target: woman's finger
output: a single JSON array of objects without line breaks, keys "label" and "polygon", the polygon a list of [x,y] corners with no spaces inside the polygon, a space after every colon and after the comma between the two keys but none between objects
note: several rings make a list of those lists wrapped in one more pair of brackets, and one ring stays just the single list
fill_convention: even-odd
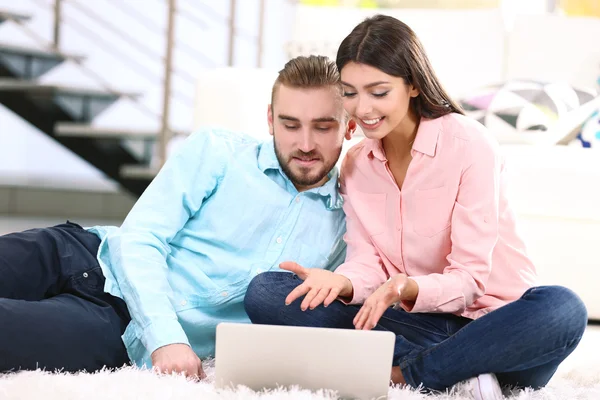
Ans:
[{"label": "woman's finger", "polygon": [[293,290],[290,293],[286,298],[285,303],[287,305],[288,305],[294,302],[294,301],[308,293],[310,289],[310,287],[306,282],[299,285]]},{"label": "woman's finger", "polygon": [[374,328],[378,323],[386,309],[385,303],[381,302],[377,305],[377,306],[373,308],[368,321],[366,324],[365,328],[366,330],[370,330]]},{"label": "woman's finger", "polygon": [[364,311],[364,306],[362,306],[359,310],[359,311],[356,315],[353,320],[353,324],[356,328],[356,326],[361,317],[361,315]]},{"label": "woman's finger", "polygon": [[340,293],[340,289],[338,288],[333,288],[329,293],[329,294],[323,303],[325,307],[327,307],[337,299]]},{"label": "woman's finger", "polygon": [[328,296],[331,291],[329,288],[322,288],[318,293],[312,301],[310,302],[309,307],[312,310],[319,306]]},{"label": "woman's finger", "polygon": [[302,311],[306,311],[307,308],[308,310],[309,305],[312,301],[317,295],[319,293],[320,289],[314,288],[312,288],[306,295],[301,304],[301,307]]},{"label": "woman's finger", "polygon": [[370,304],[364,304],[362,308],[361,307],[360,317],[358,316],[355,326],[356,329],[363,329],[365,323],[368,319],[370,315],[371,311],[371,307]]}]

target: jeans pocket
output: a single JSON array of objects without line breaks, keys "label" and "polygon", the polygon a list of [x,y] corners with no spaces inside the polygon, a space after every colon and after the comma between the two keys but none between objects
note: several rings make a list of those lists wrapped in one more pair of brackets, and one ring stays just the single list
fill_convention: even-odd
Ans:
[{"label": "jeans pocket", "polygon": [[100,266],[95,266],[91,268],[83,270],[83,271],[75,275],[71,279],[71,286],[77,290],[97,292],[98,291],[103,291],[105,282],[105,278],[103,274]]}]

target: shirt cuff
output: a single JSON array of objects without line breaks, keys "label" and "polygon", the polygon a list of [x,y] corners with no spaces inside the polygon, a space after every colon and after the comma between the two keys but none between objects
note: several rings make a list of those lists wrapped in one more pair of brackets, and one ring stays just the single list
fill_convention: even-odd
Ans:
[{"label": "shirt cuff", "polygon": [[413,302],[402,301],[400,305],[405,311],[410,312],[419,313],[432,312],[437,308],[442,290],[440,283],[428,276],[419,276],[415,277],[409,277],[417,283],[419,290],[416,300]]},{"label": "shirt cuff", "polygon": [[339,271],[339,267],[334,273],[344,276],[350,280],[352,284],[353,288],[353,296],[351,300],[347,301],[341,298],[338,298],[341,302],[347,305],[354,305],[363,304],[370,294],[367,290],[362,279],[361,278],[360,274],[356,274],[350,271]]},{"label": "shirt cuff", "polygon": [[172,344],[185,344],[189,345],[188,339],[181,325],[176,320],[168,319],[154,321],[143,330],[142,337],[143,344],[150,353],[151,355],[156,349]]}]

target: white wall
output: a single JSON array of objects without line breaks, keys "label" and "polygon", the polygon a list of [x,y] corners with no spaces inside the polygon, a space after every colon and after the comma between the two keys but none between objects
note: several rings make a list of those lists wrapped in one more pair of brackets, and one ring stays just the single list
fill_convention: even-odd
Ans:
[{"label": "white wall", "polygon": [[[162,64],[157,56],[164,54],[164,34],[166,23],[166,0],[64,0],[61,45],[62,51],[86,56],[85,67],[119,90],[141,93],[141,106],[129,100],[122,100],[95,119],[94,125],[114,127],[158,129],[162,107]],[[46,185],[75,188],[114,190],[115,186],[92,167],[4,108],[0,105],[0,184],[39,185],[41,181]],[[193,128],[193,110],[195,95],[195,79],[203,68],[224,66],[227,62],[229,0],[177,0],[181,13],[176,19],[176,48],[173,67],[192,78],[187,80],[180,75],[174,75],[170,118],[174,128],[187,131]],[[0,0],[0,8],[21,12],[34,16],[26,25],[41,38],[33,38],[16,24],[9,22],[0,25],[0,42],[43,48],[45,43],[51,42],[53,29],[52,0]],[[290,1],[267,0],[262,66],[277,68],[286,60],[282,45],[287,40],[293,8]],[[247,67],[256,66],[259,0],[238,0],[236,50],[234,56],[234,65]],[[83,72],[81,67],[68,61],[42,77],[41,81],[89,87],[103,87],[97,79]],[[114,32],[79,8],[78,3],[132,37],[135,42],[131,44],[124,34]],[[204,57],[196,55],[195,51],[202,53]],[[131,65],[131,61],[142,66]],[[136,13],[132,18],[131,9]]]}]

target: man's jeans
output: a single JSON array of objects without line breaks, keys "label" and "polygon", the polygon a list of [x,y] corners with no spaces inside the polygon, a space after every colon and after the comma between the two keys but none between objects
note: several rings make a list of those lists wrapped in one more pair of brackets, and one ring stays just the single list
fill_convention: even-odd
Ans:
[{"label": "man's jeans", "polygon": [[51,228],[30,230],[23,232],[0,236],[0,372],[38,369],[72,371],[84,370],[93,371],[106,367],[120,367],[129,362],[121,337],[130,319],[125,302],[104,292],[104,277],[95,256],[100,242],[99,237],[70,222]]},{"label": "man's jeans", "polygon": [[[474,321],[463,317],[447,314],[408,313],[403,310],[390,308],[385,312],[375,329],[391,331],[397,335],[392,365],[400,367],[407,384],[413,387],[421,385],[427,389],[443,390],[459,382],[484,373],[495,373],[503,386],[540,388],[547,384],[559,365],[575,348],[581,339],[587,323],[587,311],[581,300],[569,289],[557,286],[543,286],[529,289],[521,298]],[[291,291],[302,282],[296,275],[284,272],[265,272],[254,278],[248,289],[245,300],[246,311],[253,323],[264,324],[354,329],[353,320],[360,307],[347,306],[337,300],[326,308],[321,305],[313,310],[301,311],[300,306],[301,298],[286,307],[284,300]]]}]

